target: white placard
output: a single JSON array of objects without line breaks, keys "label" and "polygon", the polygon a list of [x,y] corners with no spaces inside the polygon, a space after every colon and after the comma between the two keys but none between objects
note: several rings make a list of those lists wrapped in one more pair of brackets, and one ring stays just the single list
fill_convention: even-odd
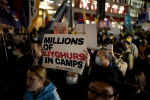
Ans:
[{"label": "white placard", "polygon": [[68,33],[67,30],[67,24],[64,22],[58,22],[53,24],[54,28],[54,34],[67,34]]},{"label": "white placard", "polygon": [[110,32],[110,33],[118,35],[120,32],[120,28],[115,27],[111,27]]},{"label": "white placard", "polygon": [[63,34],[45,34],[43,40],[42,45],[43,51],[44,49],[45,56],[43,58],[43,63],[42,65],[47,68],[61,69],[62,70],[75,72],[81,74],[82,74],[85,64],[85,57],[84,59],[85,51],[83,50],[87,49],[88,37],[87,35],[81,35]]},{"label": "white placard", "polygon": [[[88,46],[89,49],[95,49],[96,51],[97,47],[97,37],[96,24],[83,24],[85,25],[81,24],[77,24],[77,34],[83,34],[83,29],[86,29],[85,30],[85,35],[89,35]],[[83,27],[84,27],[85,28],[83,28]]]}]

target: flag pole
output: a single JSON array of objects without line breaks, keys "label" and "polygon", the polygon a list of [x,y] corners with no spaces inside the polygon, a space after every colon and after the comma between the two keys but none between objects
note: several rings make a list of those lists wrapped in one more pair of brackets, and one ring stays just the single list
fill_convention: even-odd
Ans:
[{"label": "flag pole", "polygon": [[[3,41],[4,48],[5,50],[6,58],[8,66],[9,67],[8,57],[5,44],[4,38],[4,34],[3,36],[4,33],[2,33]],[[2,22],[1,24],[1,29],[2,27]]]},{"label": "flag pole", "polygon": [[85,24],[83,24],[83,34],[85,34]]},{"label": "flag pole", "polygon": [[28,30],[28,27],[26,17],[24,7],[22,4],[22,0],[21,1],[21,5],[23,14],[25,25],[26,25],[27,33],[29,41],[31,51],[33,60],[35,63],[33,52],[31,45],[31,42]]}]

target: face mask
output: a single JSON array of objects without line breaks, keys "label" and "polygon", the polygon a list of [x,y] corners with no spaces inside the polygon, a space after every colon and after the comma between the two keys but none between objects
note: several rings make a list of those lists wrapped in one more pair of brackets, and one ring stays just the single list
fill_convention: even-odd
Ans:
[{"label": "face mask", "polygon": [[117,59],[120,59],[120,55],[116,54],[114,54]]},{"label": "face mask", "polygon": [[107,35],[109,36],[110,35],[110,31],[107,31]]},{"label": "face mask", "polygon": [[102,33],[103,32],[99,32],[100,36]]},{"label": "face mask", "polygon": [[72,85],[77,83],[76,78],[68,77],[66,79],[67,84]]},{"label": "face mask", "polygon": [[139,40],[139,42],[142,42],[142,40]]},{"label": "face mask", "polygon": [[130,94],[134,94],[139,90],[137,88],[131,85],[127,84],[125,84],[124,88],[125,86],[125,91],[128,91],[126,92]]},{"label": "face mask", "polygon": [[91,50],[91,53],[94,54],[94,50]]},{"label": "face mask", "polygon": [[114,37],[109,37],[109,39],[112,39]]},{"label": "face mask", "polygon": [[33,40],[36,41],[39,39],[36,37],[34,37]]},{"label": "face mask", "polygon": [[96,64],[101,65],[103,63],[100,61],[100,57],[96,57],[95,62]]},{"label": "face mask", "polygon": [[132,38],[135,40],[138,38],[135,36]]},{"label": "face mask", "polygon": [[13,51],[13,55],[17,56],[17,55],[16,51]]},{"label": "face mask", "polygon": [[123,49],[124,51],[128,49],[127,48],[124,44]]},{"label": "face mask", "polygon": [[11,46],[8,46],[7,49],[10,50],[11,50]]},{"label": "face mask", "polygon": [[107,49],[106,45],[105,47],[104,45],[103,48]]},{"label": "face mask", "polygon": [[146,55],[147,59],[150,59],[150,55]]},{"label": "face mask", "polygon": [[103,47],[97,47],[97,50],[99,50]]}]

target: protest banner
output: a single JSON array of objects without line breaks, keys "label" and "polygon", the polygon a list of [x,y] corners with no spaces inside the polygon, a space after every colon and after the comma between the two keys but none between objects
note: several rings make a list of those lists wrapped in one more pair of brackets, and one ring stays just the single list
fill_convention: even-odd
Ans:
[{"label": "protest banner", "polygon": [[68,33],[67,30],[67,26],[65,22],[58,22],[53,24],[54,28],[54,34],[67,34]]},{"label": "protest banner", "polygon": [[87,35],[81,35],[63,34],[45,34],[43,39],[42,46],[43,49],[45,54],[44,54],[45,56],[43,58],[43,63],[42,65],[47,68],[61,69],[62,70],[75,72],[81,74],[82,74],[85,64],[85,60],[84,55],[86,54],[84,50],[87,49],[88,37]]},{"label": "protest banner", "polygon": [[[97,37],[96,24],[86,24],[84,25],[85,29],[85,35],[89,35],[88,43],[88,47],[89,49],[93,49],[96,50],[97,48]],[[77,34],[83,34],[83,30],[84,32],[83,28],[83,24],[77,24]]]},{"label": "protest banner", "polygon": [[118,35],[120,32],[120,28],[115,27],[111,27],[110,29],[110,33]]}]

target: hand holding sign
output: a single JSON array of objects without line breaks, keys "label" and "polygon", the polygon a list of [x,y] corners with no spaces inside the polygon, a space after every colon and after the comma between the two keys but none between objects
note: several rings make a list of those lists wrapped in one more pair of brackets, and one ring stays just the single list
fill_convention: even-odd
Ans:
[{"label": "hand holding sign", "polygon": [[86,52],[85,56],[84,56],[86,60],[86,66],[90,66],[90,55],[86,49],[84,51]]}]

